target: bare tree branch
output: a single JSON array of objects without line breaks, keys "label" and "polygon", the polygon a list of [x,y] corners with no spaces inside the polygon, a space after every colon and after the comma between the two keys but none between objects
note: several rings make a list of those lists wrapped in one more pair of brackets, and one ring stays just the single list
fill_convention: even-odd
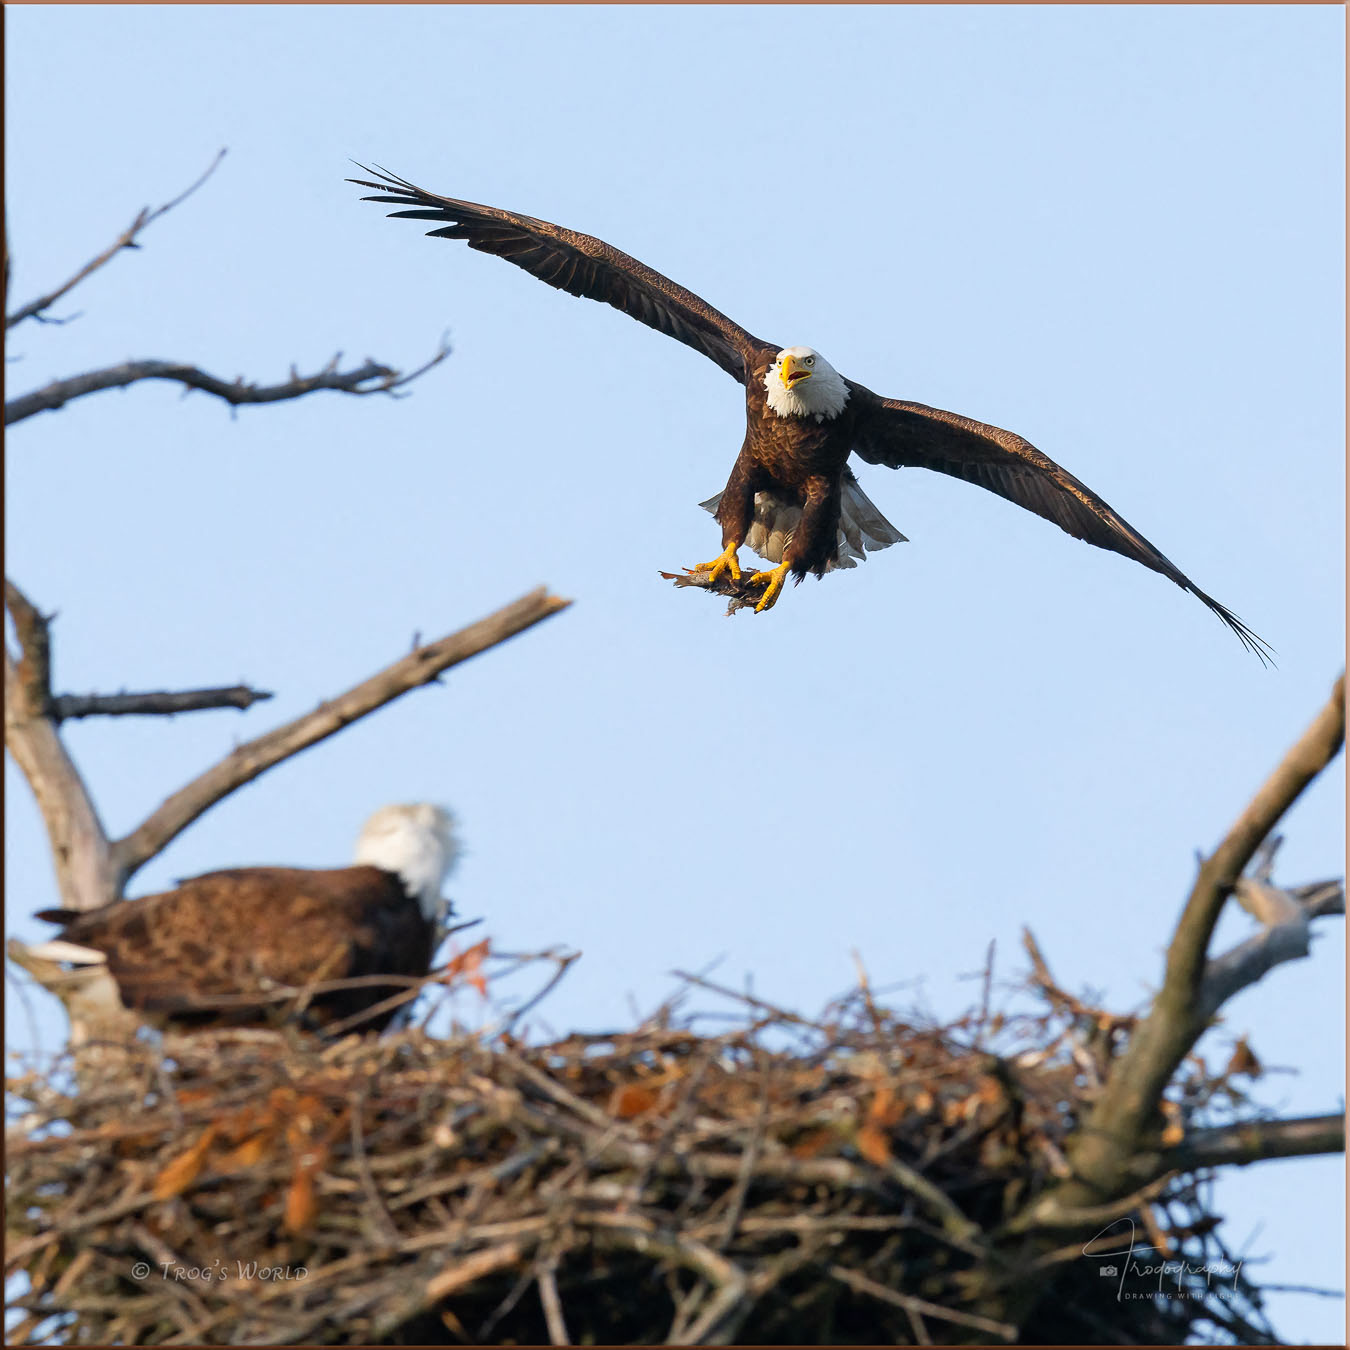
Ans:
[{"label": "bare tree branch", "polygon": [[1183,1143],[1161,1154],[1160,1169],[1190,1172],[1200,1169],[1227,1165],[1244,1166],[1269,1159],[1344,1153],[1346,1145],[1345,1115],[1328,1115],[1282,1120],[1260,1120],[1196,1131]]},{"label": "bare tree branch", "polygon": [[168,799],[135,830],[112,845],[112,863],[119,887],[207,809],[262,773],[412,689],[435,680],[440,673],[504,641],[565,608],[571,602],[552,595],[543,586],[489,616],[438,641],[421,646],[377,674],[307,714],[241,746]]},{"label": "bare tree branch", "polygon": [[51,693],[49,616],[43,616],[11,580],[5,579],[5,604],[10,613],[21,650],[16,672],[20,693],[32,716],[48,716]]},{"label": "bare tree branch", "polygon": [[1231,1125],[1190,1131],[1184,1140],[1170,1148],[1145,1150],[1128,1160],[1124,1173],[1130,1185],[1143,1188],[1127,1200],[1085,1211],[1048,1210],[1041,1220],[1025,1215],[1018,1226],[1025,1230],[1039,1226],[1075,1227],[1079,1218],[1089,1214],[1094,1222],[1111,1211],[1122,1214],[1137,1206],[1142,1196],[1156,1193],[1168,1177],[1224,1166],[1244,1166],[1272,1159],[1339,1154],[1345,1151],[1345,1118],[1342,1113],[1286,1120],[1249,1120]]},{"label": "bare tree branch", "polygon": [[[190,186],[176,197],[153,211],[144,207],[127,229],[106,249],[83,267],[64,284],[24,306],[6,319],[6,330],[31,317],[44,321],[44,311],[124,249],[139,247],[135,239],[148,225],[175,207],[198,189],[208,179],[218,166],[226,153],[222,148],[203,174]],[[6,248],[6,297],[8,277],[8,252]]]},{"label": "bare tree branch", "polygon": [[57,381],[14,399],[5,404],[4,425],[12,425],[38,413],[58,409],[74,399],[103,390],[122,387],[147,379],[169,380],[216,396],[231,405],[270,403],[297,398],[319,390],[332,390],[354,395],[391,394],[443,361],[451,352],[444,338],[435,354],[419,368],[406,374],[368,359],[362,366],[343,372],[337,370],[340,353],[319,373],[301,377],[293,367],[290,380],[268,387],[247,383],[240,377],[228,382],[188,364],[157,360],[133,361]]},{"label": "bare tree branch", "polygon": [[1235,891],[1263,922],[1263,931],[1209,962],[1196,997],[1196,1017],[1206,1024],[1231,997],[1258,981],[1278,965],[1311,955],[1311,920],[1320,916],[1345,914],[1345,895],[1343,881],[1328,881],[1286,891],[1245,878],[1238,881]]},{"label": "bare tree branch", "polygon": [[1126,1050],[1117,1061],[1089,1122],[1076,1139],[1072,1160],[1079,1182],[1086,1190],[1063,1201],[1074,1209],[1119,1191],[1119,1172],[1126,1159],[1136,1152],[1172,1074],[1204,1030],[1207,1020],[1198,1001],[1209,942],[1223,903],[1232,892],[1246,864],[1309,783],[1329,764],[1343,745],[1345,728],[1344,675],[1336,682],[1329,701],[1251,801],[1212,856],[1204,861],[1169,946],[1164,983],[1147,1017],[1136,1028]]},{"label": "bare tree branch", "polygon": [[1343,746],[1345,735],[1344,673],[1337,681],[1327,704],[1247,806],[1216,851],[1204,861],[1169,948],[1164,996],[1179,1001],[1188,1001],[1199,984],[1211,936],[1222,906],[1257,849],[1309,784],[1330,763]]},{"label": "bare tree branch", "polygon": [[[1126,1048],[1112,1063],[1103,1089],[1066,1149],[1071,1174],[1046,1190],[1004,1226],[998,1260],[978,1277],[980,1311],[1019,1326],[1042,1296],[1055,1265],[1056,1232],[1089,1232],[1096,1217],[1148,1203],[1158,1186],[1193,1169],[1276,1157],[1339,1151],[1345,1144],[1341,1117],[1323,1117],[1297,1122],[1268,1122],[1198,1131],[1168,1147],[1162,1147],[1162,1095],[1180,1063],[1204,1031],[1221,1000],[1278,963],[1300,954],[1297,930],[1316,915],[1344,910],[1343,886],[1335,882],[1280,890],[1268,882],[1274,850],[1273,828],[1306,787],[1336,755],[1344,743],[1344,676],[1340,677],[1327,704],[1252,799],[1213,855],[1202,865],[1169,947],[1165,980],[1147,1015],[1134,1026]],[[1237,890],[1244,904],[1266,927],[1257,938],[1206,964],[1207,949],[1223,901]],[[1241,870],[1255,858],[1253,876],[1243,879]]]},{"label": "bare tree branch", "polygon": [[158,715],[173,716],[179,713],[224,708],[248,709],[256,702],[272,699],[273,693],[242,685],[182,691],[161,691],[107,695],[61,695],[50,699],[49,714],[56,723],[92,716]]},{"label": "bare tree branch", "polygon": [[50,717],[49,623],[12,582],[6,580],[6,600],[22,652],[17,662],[5,647],[5,742],[30,785],[47,828],[63,907],[82,910],[92,908],[117,897],[109,842],[81,776],[70,758]]}]

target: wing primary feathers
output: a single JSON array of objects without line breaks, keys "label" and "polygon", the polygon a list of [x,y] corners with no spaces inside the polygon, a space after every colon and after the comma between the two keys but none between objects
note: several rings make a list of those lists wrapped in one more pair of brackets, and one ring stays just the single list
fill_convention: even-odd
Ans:
[{"label": "wing primary feathers", "polygon": [[577,296],[606,303],[646,325],[702,353],[743,384],[759,355],[769,348],[694,293],[603,241],[535,218],[492,207],[432,194],[381,168],[353,163],[372,178],[346,180],[373,192],[361,199],[402,208],[388,214],[393,218],[447,223],[427,232],[429,236],[465,240],[474,250],[496,254],[558,289]]},{"label": "wing primary feathers", "polygon": [[1020,435],[967,417],[917,403],[881,397],[849,380],[851,395],[858,400],[859,413],[854,450],[865,461],[890,467],[924,467],[976,484],[1053,523],[1076,538],[1132,559],[1169,579],[1204,603],[1264,665],[1274,666],[1274,650],[1231,611],[1204,592],[1099,496]]}]

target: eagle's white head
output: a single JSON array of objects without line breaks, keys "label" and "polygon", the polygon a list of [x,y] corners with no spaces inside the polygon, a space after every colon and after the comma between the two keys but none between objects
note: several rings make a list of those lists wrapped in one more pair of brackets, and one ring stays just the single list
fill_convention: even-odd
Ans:
[{"label": "eagle's white head", "polygon": [[765,377],[764,382],[769,406],[780,417],[798,417],[813,416],[817,422],[836,417],[843,409],[849,396],[848,387],[842,376],[814,349],[804,346],[795,346],[780,351]]},{"label": "eagle's white head", "polygon": [[410,894],[415,897],[424,916],[431,921],[439,919],[443,906],[440,889],[461,851],[452,816],[442,807],[425,803],[387,805],[375,811],[365,823],[357,844],[354,863],[375,866],[397,875]]}]

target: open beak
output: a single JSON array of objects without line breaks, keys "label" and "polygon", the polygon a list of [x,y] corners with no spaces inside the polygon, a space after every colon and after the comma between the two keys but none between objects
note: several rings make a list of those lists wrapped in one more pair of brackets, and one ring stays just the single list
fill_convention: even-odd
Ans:
[{"label": "open beak", "polygon": [[812,372],[795,357],[788,355],[783,358],[780,379],[787,388],[793,388],[797,382],[810,378]]}]

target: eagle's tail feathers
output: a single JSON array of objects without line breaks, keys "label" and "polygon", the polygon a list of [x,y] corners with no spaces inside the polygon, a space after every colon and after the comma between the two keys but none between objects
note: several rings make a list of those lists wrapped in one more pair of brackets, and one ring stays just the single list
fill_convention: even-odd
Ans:
[{"label": "eagle's tail feathers", "polygon": [[47,942],[27,947],[27,954],[44,960],[70,962],[77,965],[89,966],[106,964],[107,959],[104,953],[66,940],[55,939]]},{"label": "eagle's tail feathers", "polygon": [[[899,542],[907,542],[906,537],[889,522],[864,492],[855,478],[849,473],[845,478],[842,491],[841,534],[853,559],[862,560],[867,552],[873,552]],[[841,558],[846,551],[841,543],[840,554]]]},{"label": "eagle's tail feathers", "polygon": [[[825,569],[852,568],[868,553],[907,539],[882,514],[861,489],[856,480],[849,474],[842,486],[841,519],[835,559]],[[756,494],[754,515],[745,542],[758,556],[774,564],[781,564],[786,547],[801,518],[801,507],[783,501],[771,493],[762,491]],[[715,514],[723,494],[719,494],[699,504],[703,509]]]}]

